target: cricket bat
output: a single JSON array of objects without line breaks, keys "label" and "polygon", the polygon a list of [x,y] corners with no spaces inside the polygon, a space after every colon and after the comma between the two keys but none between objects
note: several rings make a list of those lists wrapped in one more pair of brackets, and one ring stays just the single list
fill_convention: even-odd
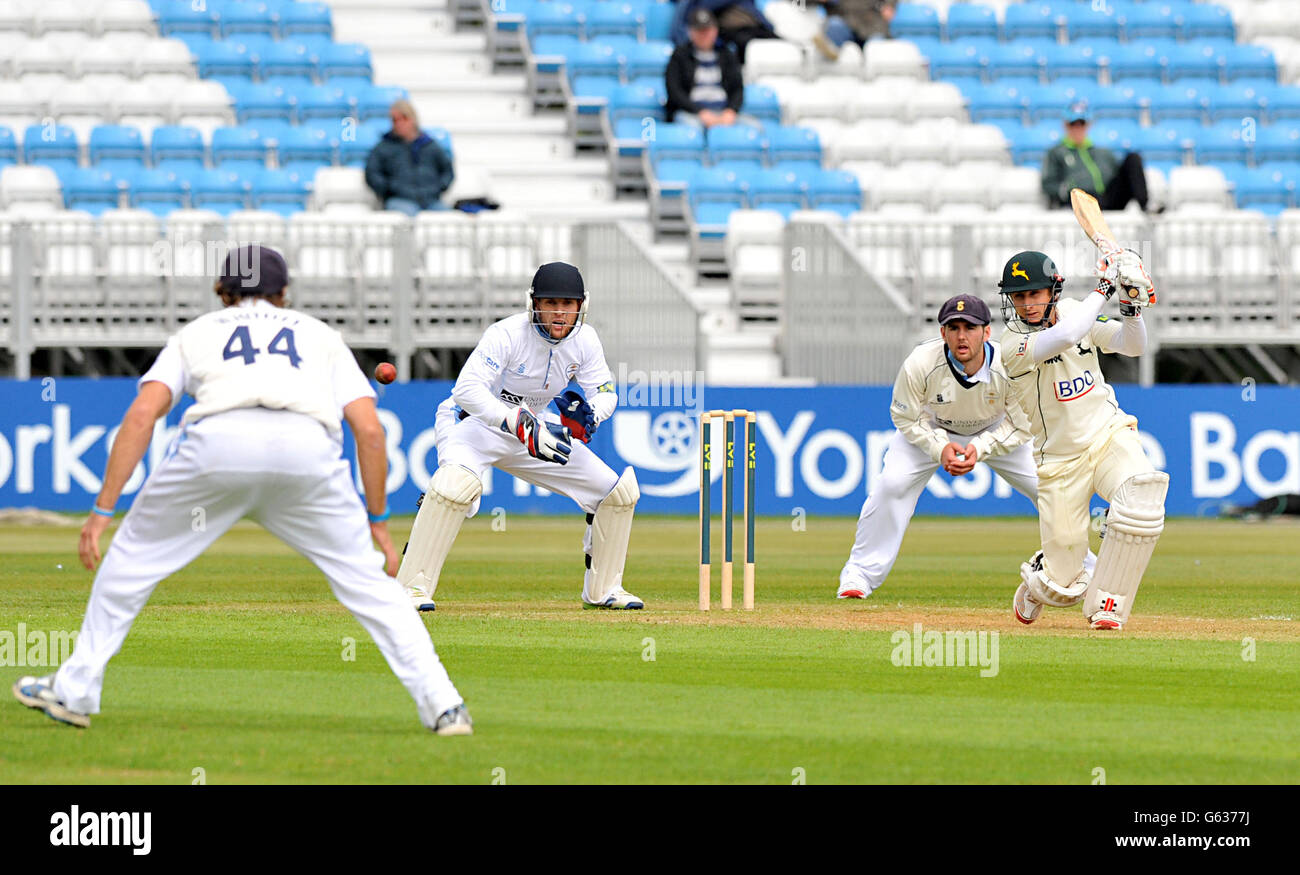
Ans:
[{"label": "cricket bat", "polygon": [[[1103,215],[1096,198],[1081,189],[1075,188],[1070,193],[1071,205],[1077,221],[1087,237],[1091,240],[1104,255],[1111,256],[1123,250],[1117,242]],[[1151,304],[1155,304],[1155,299],[1152,295]]]}]

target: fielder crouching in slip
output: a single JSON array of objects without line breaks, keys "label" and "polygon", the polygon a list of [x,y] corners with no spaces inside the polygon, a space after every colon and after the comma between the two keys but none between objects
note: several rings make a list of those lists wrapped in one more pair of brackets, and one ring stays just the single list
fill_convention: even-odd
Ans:
[{"label": "fielder crouching in slip", "polygon": [[[492,466],[532,484],[570,497],[587,513],[582,601],[586,606],[610,609],[642,609],[643,601],[622,589],[622,577],[639,488],[631,466],[620,476],[585,445],[600,423],[612,416],[618,400],[597,331],[585,322],[587,308],[584,282],[576,266],[554,261],[538,268],[529,291],[527,310],[489,326],[459,375],[450,397],[439,405],[434,423],[438,466],[424,495],[397,575],[417,611],[432,611],[441,569],[464,520],[478,511],[484,472]],[[560,412],[560,423],[546,421],[546,409],[553,401]],[[585,394],[565,389],[574,380]]]},{"label": "fielder crouching in slip", "polygon": [[945,302],[939,311],[940,337],[923,342],[906,358],[896,380],[890,412],[897,429],[884,456],[883,469],[861,511],[855,543],[840,576],[838,598],[866,598],[885,581],[897,557],[904,534],[924,486],[940,466],[955,477],[969,473],[980,459],[986,462],[1012,486],[1034,502],[1037,492],[1035,465],[1029,444],[1030,427],[1020,406],[1013,400],[1011,383],[1003,367],[997,343],[990,342],[991,319],[988,307],[976,296],[958,295]]},{"label": "fielder crouching in slip", "polygon": [[[1099,351],[1134,356],[1144,353],[1147,338],[1141,308],[1155,302],[1154,286],[1137,253],[1127,250],[1103,257],[1097,265],[1098,286],[1085,300],[1060,299],[1063,280],[1050,258],[1038,251],[1025,251],[1013,256],[1005,265],[1000,286],[1005,329],[1001,349],[1002,360],[1033,433],[1042,549],[1021,566],[1021,581],[1012,603],[1016,617],[1024,624],[1035,622],[1044,604],[1063,608],[1082,602],[1084,615],[1092,629],[1119,630],[1127,622],[1137,590],[1163,528],[1168,475],[1156,470],[1143,451],[1134,417],[1123,412],[1101,371]],[[1088,545],[1091,495],[1095,492],[1110,503],[1102,544],[1092,573],[1085,566]],[[1136,291],[1121,305],[1119,322],[1100,313],[1107,301],[1119,287]]]}]

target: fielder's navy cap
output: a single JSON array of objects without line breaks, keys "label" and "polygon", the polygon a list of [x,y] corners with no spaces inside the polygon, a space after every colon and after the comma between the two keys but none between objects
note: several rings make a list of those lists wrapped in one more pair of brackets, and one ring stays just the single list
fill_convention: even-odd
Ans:
[{"label": "fielder's navy cap", "polygon": [[975,325],[988,325],[991,321],[990,311],[985,303],[980,299],[971,295],[962,294],[952,297],[942,305],[939,313],[938,320],[940,325],[959,320]]},{"label": "fielder's navy cap", "polygon": [[554,262],[541,265],[536,272],[532,281],[530,294],[534,297],[542,297],[585,300],[585,289],[581,275],[577,268],[564,262]]},{"label": "fielder's navy cap", "polygon": [[710,10],[703,8],[697,8],[690,13],[688,21],[690,29],[697,29],[701,30],[717,26],[717,20]]},{"label": "fielder's navy cap", "polygon": [[257,245],[247,245],[228,250],[222,269],[222,274],[218,284],[222,291],[235,296],[273,295],[281,292],[289,283],[289,272],[283,256],[275,250]]}]

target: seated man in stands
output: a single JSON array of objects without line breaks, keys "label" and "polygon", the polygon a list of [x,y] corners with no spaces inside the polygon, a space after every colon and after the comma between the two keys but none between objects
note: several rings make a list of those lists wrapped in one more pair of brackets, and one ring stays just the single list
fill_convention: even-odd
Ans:
[{"label": "seated man in stands", "polygon": [[670,58],[665,72],[667,99],[665,113],[667,121],[683,123],[707,129],[716,126],[727,126],[740,122],[757,125],[756,121],[737,115],[743,102],[744,86],[740,65],[734,54],[725,46],[718,43],[719,30],[716,19],[707,9],[698,8],[690,15],[688,40],[678,45]]},{"label": "seated man in stands", "polygon": [[697,18],[696,13],[701,10],[709,12],[714,16],[721,41],[725,46],[734,46],[736,56],[741,64],[745,62],[746,48],[750,40],[779,38],[771,23],[752,0],[678,0],[678,10],[675,16],[671,34],[673,43],[680,45],[687,41],[689,24]]},{"label": "seated man in stands", "polygon": [[813,43],[826,58],[833,61],[838,59],[841,47],[850,41],[862,48],[869,39],[889,38],[889,30],[896,11],[897,0],[811,0],[825,7],[827,15],[822,31],[813,36]]},{"label": "seated man in stands", "polygon": [[449,208],[439,200],[454,179],[453,162],[440,145],[420,129],[415,109],[409,101],[403,99],[395,101],[389,110],[392,128],[373,149],[368,157],[365,170],[366,182],[387,210],[396,210],[413,216],[422,210],[445,210]]},{"label": "seated man in stands", "polygon": [[1095,196],[1103,210],[1122,210],[1133,199],[1145,212],[1148,207],[1148,195],[1142,158],[1137,152],[1129,152],[1121,163],[1109,149],[1094,146],[1088,135],[1090,118],[1086,103],[1076,103],[1070,107],[1065,119],[1065,135],[1059,143],[1046,153],[1042,170],[1041,187],[1051,207],[1070,207],[1070,189],[1079,188]]}]

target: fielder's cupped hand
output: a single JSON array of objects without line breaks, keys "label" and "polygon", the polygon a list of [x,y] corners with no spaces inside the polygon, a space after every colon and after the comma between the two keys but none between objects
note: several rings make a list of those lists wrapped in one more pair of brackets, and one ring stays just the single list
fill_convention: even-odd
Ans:
[{"label": "fielder's cupped hand", "polygon": [[91,512],[80,533],[79,548],[79,554],[82,564],[89,570],[94,571],[101,558],[99,543],[100,537],[106,531],[111,518]]},{"label": "fielder's cupped hand", "polygon": [[571,435],[567,428],[539,421],[531,412],[521,406],[511,410],[501,425],[502,430],[512,433],[518,438],[532,457],[562,465],[567,463],[572,450]]},{"label": "fielder's cupped hand", "polygon": [[385,559],[384,571],[389,577],[396,577],[400,564],[400,557],[393,543],[385,521],[370,523],[372,538],[383,554]]},{"label": "fielder's cupped hand", "polygon": [[973,444],[962,445],[950,441],[943,449],[941,455],[941,463],[944,470],[952,476],[962,476],[972,471],[979,455]]},{"label": "fielder's cupped hand", "polygon": [[555,398],[554,402],[560,412],[562,425],[568,429],[572,437],[587,444],[596,429],[597,424],[593,410],[581,394],[573,390],[568,390]]}]

